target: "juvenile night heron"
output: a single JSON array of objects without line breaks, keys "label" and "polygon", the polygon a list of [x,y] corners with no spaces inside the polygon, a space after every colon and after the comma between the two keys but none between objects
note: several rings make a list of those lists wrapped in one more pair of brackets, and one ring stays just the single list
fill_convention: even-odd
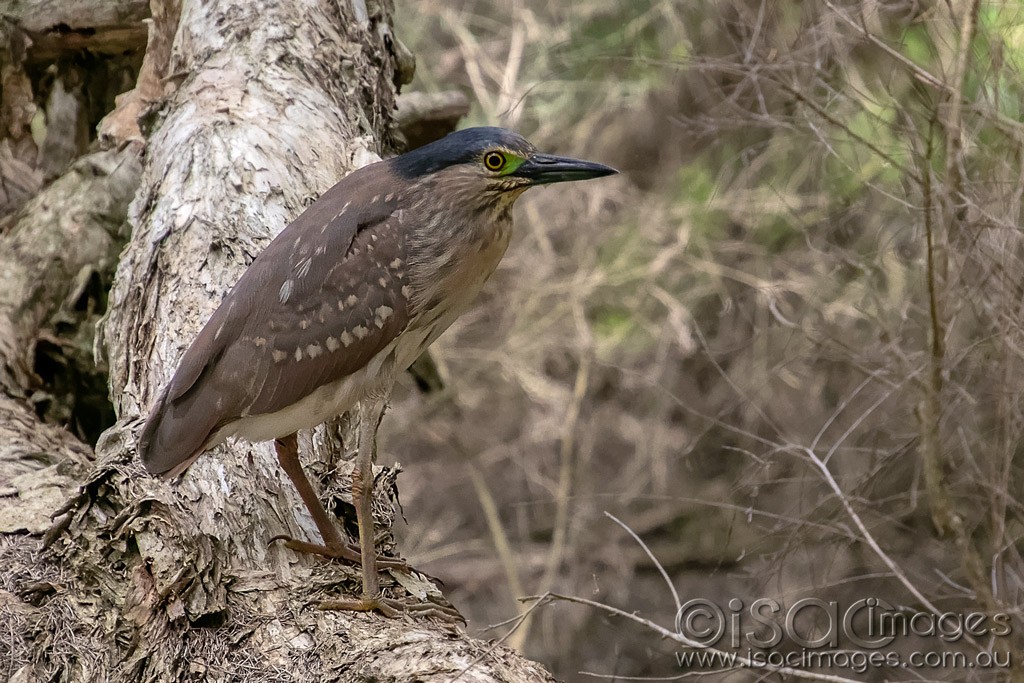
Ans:
[{"label": "juvenile night heron", "polygon": [[[378,595],[377,566],[372,519],[372,466],[377,428],[396,375],[408,367],[471,303],[504,254],[510,239],[513,202],[531,186],[607,176],[617,171],[600,164],[538,153],[523,137],[505,129],[484,127],[462,130],[416,150],[357,170],[327,191],[269,244],[237,282],[185,353],[176,372],[155,403],[138,441],[141,458],[149,473],[170,478],[183,472],[201,453],[236,435],[252,442],[275,440],[277,456],[318,526],[323,545],[284,537],[289,549],[362,563],[363,597],[340,605],[345,608],[389,611]],[[360,427],[352,490],[360,538],[358,551],[343,539],[300,466],[295,432],[321,423],[354,407],[359,402]]]}]

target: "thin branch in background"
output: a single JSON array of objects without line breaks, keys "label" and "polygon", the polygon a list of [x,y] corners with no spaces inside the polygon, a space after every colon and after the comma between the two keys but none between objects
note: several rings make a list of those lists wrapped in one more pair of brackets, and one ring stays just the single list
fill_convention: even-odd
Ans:
[{"label": "thin branch in background", "polygon": [[[919,603],[935,616],[940,616],[943,612],[916,587],[908,578],[905,573],[886,551],[884,551],[862,520],[832,474],[827,464],[809,449],[803,448],[803,452],[820,473],[860,532],[863,539],[889,569],[895,577]],[[982,646],[969,634],[965,634],[964,639],[980,650]]]},{"label": "thin branch in background", "polygon": [[681,608],[681,601],[674,584],[662,565],[644,541],[630,528],[624,522],[605,510],[604,514],[618,525],[629,534],[644,551],[650,559],[661,575],[673,598],[676,614]]},{"label": "thin branch in background", "polygon": [[[569,511],[571,502],[575,467],[576,435],[581,408],[589,387],[591,364],[591,354],[584,352],[581,356],[575,379],[572,397],[567,408],[559,443],[559,472],[555,494],[555,513],[553,521],[553,531],[544,571],[539,584],[545,592],[552,588],[566,553],[570,521]],[[576,323],[583,337],[585,347],[590,345],[589,330],[580,313],[581,305],[576,297],[573,308],[576,313]],[[527,618],[523,623],[521,634],[525,640],[532,622]]]},{"label": "thin branch in background", "polygon": [[[466,458],[465,463],[476,493],[493,542],[501,564],[504,570],[511,595],[517,597],[525,593],[520,579],[518,563],[501,520],[498,508],[486,479],[483,475],[474,461],[470,458]],[[512,641],[510,646],[517,650],[521,650],[525,637],[525,635]]]},{"label": "thin branch in background", "polygon": [[[636,7],[616,0],[576,4],[566,23],[528,0],[494,8],[427,0],[448,39],[442,68],[480,97],[483,119],[500,122],[514,83],[524,131],[543,145],[588,146],[625,170],[615,190],[530,196],[518,221],[528,236],[504,261],[495,290],[510,302],[499,318],[477,314],[448,334],[467,383],[494,392],[473,415],[500,414],[499,427],[525,435],[487,463],[488,475],[522,475],[515,537],[506,526],[509,547],[567,586],[613,567],[629,580],[630,604],[642,608],[666,578],[648,573],[648,551],[613,554],[604,547],[596,499],[628,500],[662,542],[682,544],[689,520],[733,509],[730,531],[775,541],[775,552],[731,552],[736,572],[707,572],[701,561],[721,562],[715,554],[668,564],[665,574],[684,596],[693,585],[750,585],[754,575],[773,577],[778,596],[844,587],[840,600],[861,586],[908,595],[924,610],[953,609],[981,593],[960,562],[965,550],[935,533],[921,533],[921,511],[939,499],[925,494],[922,428],[913,415],[934,372],[932,341],[944,344],[935,442],[962,465],[945,472],[944,483],[967,533],[986,542],[981,575],[1005,612],[1019,614],[1024,593],[1014,586],[1022,562],[1012,532],[1024,511],[1011,464],[1024,428],[1024,412],[1015,393],[1022,378],[1020,202],[1024,129],[1013,110],[1024,85],[1005,32],[1015,30],[986,7],[975,13],[973,33],[963,31],[975,0],[937,6],[816,3],[793,5],[728,1],[699,7],[661,1]],[[575,295],[595,333],[586,436],[597,446],[569,468],[575,473],[566,496],[563,449],[537,449],[537,443],[564,443],[563,416],[571,402],[584,348],[564,335],[564,321],[576,312]],[[606,656],[605,644],[587,641],[588,655],[565,650],[592,626],[592,617],[573,630],[533,628],[527,647],[567,665]],[[948,219],[942,207],[965,211],[945,268],[934,260]],[[795,581],[793,567],[824,551],[836,553],[829,567]],[[933,335],[926,270],[940,281],[941,329]],[[578,551],[587,555],[581,568],[552,560]],[[948,129],[927,130],[937,106]],[[525,512],[554,500],[553,516]],[[679,503],[699,500],[706,509],[693,513]],[[479,535],[495,537],[478,514]],[[813,466],[796,468],[782,453]],[[931,137],[937,153],[922,153]]]},{"label": "thin branch in background", "polygon": [[[651,620],[643,618],[633,612],[628,612],[600,602],[578,597],[553,593],[547,593],[542,595],[524,597],[523,601],[532,601],[537,604],[544,604],[554,601],[568,602],[587,606],[615,616],[621,617],[640,625],[664,639],[670,640],[690,648],[706,651],[724,658],[724,661],[736,661],[738,670],[756,670],[778,674],[804,680],[823,681],[829,683],[857,683],[854,679],[828,674],[822,674],[784,666],[778,667],[758,663],[750,659],[712,647],[707,647],[681,634],[666,628]],[[604,674],[592,674],[588,672],[580,672],[585,675],[604,676]]]},{"label": "thin branch in background", "polygon": [[855,418],[844,432],[832,445],[823,459],[827,464],[851,435],[858,431],[867,419],[884,403],[889,400],[899,387],[889,387],[886,391],[882,392],[874,401]]},{"label": "thin branch in background", "polygon": [[533,613],[540,606],[539,602],[520,610],[518,615],[504,622],[492,625],[490,628],[495,628],[512,622],[512,628],[505,634],[499,638],[483,653],[474,659],[451,680],[452,683],[459,680],[463,675],[467,673],[475,666],[490,656],[511,637],[518,632],[520,628],[527,620],[531,618]]}]

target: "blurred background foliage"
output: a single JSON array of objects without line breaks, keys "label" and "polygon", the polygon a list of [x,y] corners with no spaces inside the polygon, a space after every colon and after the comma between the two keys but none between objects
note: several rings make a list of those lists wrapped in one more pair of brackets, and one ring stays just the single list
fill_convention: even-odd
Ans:
[{"label": "blurred background foliage", "polygon": [[[600,600],[671,627],[676,607],[653,562],[604,512],[611,512],[644,539],[683,596],[715,600],[775,598],[788,605],[806,596],[849,603],[876,596],[910,611],[1006,612],[1019,624],[1022,599],[1021,391],[1024,387],[1022,192],[1024,4],[994,1],[581,0],[565,1],[399,0],[397,32],[418,57],[416,90],[463,89],[475,103],[467,124],[516,127],[544,150],[609,162],[624,171],[619,177],[530,193],[519,203],[517,238],[479,304],[435,346],[446,390],[419,396],[408,380],[396,398],[382,453],[409,465],[402,489],[409,521],[402,547],[414,564],[440,577],[478,635],[499,639],[524,605],[516,598],[551,591]],[[586,671],[613,676],[678,676],[677,645],[592,609],[559,603],[535,612],[507,641],[570,681]],[[1021,650],[1021,628],[1005,639],[947,643],[934,638],[896,643],[905,649]],[[961,670],[928,675],[967,680],[977,673]],[[906,670],[883,670],[873,680],[912,675]]]}]

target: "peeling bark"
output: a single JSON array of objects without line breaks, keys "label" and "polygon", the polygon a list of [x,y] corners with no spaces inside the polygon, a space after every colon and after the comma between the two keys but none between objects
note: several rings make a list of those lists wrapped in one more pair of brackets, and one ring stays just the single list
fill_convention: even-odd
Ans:
[{"label": "peeling bark", "polygon": [[24,66],[30,41],[24,33],[0,19],[0,36],[3,40],[3,48],[0,52],[0,217],[14,212],[41,188],[43,179],[42,174],[36,167],[38,148],[31,134],[31,123],[37,109],[34,99],[33,87]]},{"label": "peeling bark", "polygon": [[414,92],[401,95],[398,99],[397,123],[408,149],[414,149],[443,137],[454,130],[460,120],[469,112],[470,106],[467,96],[459,91],[447,91],[439,93],[430,93]]},{"label": "peeling bark", "polygon": [[144,21],[149,15],[149,3],[144,0],[15,0],[3,12],[4,17],[25,32],[32,42],[27,55],[30,61],[49,63],[64,54],[86,50],[93,54],[119,55],[126,51],[139,50],[145,47],[147,33]]},{"label": "peeling bark", "polygon": [[111,272],[126,236],[122,231],[128,205],[138,185],[141,169],[134,152],[127,150],[91,154],[77,161],[70,171],[31,201],[22,212],[23,217],[0,241],[0,388],[13,393],[33,386],[33,358],[39,331],[49,318],[75,302],[67,299],[75,293],[74,283],[95,270]]},{"label": "peeling bark", "polygon": [[[91,327],[98,312],[90,306],[79,306],[94,275],[109,279],[122,243],[128,204],[138,185],[142,170],[135,149],[125,147],[117,151],[99,152],[77,160],[67,173],[36,196],[21,212],[9,232],[0,236],[0,570],[0,624],[11,635],[0,642],[0,678],[6,673],[8,680],[36,680],[36,669],[15,667],[35,659],[47,661],[49,653],[42,644],[55,633],[81,625],[83,616],[54,611],[38,604],[57,591],[56,585],[75,593],[84,587],[66,578],[59,562],[40,562],[38,536],[51,528],[53,513],[77,488],[94,463],[92,450],[68,431],[41,421],[35,359],[41,338],[49,338],[53,344],[67,344],[70,338],[59,339],[51,328],[58,325],[70,332]],[[62,348],[70,362],[82,363],[91,356],[91,344],[86,348]]]},{"label": "peeling bark", "polygon": [[36,414],[25,402],[0,394],[0,534],[41,534],[52,526],[52,514],[77,487],[79,479],[91,463],[91,450],[64,430],[41,422]]},{"label": "peeling bark", "polygon": [[[201,457],[174,485],[147,477],[137,462],[135,448],[139,419],[170,375],[190,340],[254,257],[312,198],[390,145],[395,76],[387,5],[322,2],[197,1],[154,4],[155,33],[175,37],[164,64],[154,63],[134,95],[121,99],[111,137],[137,139],[142,130],[131,127],[146,110],[157,119],[147,148],[141,184],[129,211],[131,241],[122,255],[97,345],[109,362],[111,390],[119,420],[96,445],[96,466],[60,509],[39,553],[34,536],[0,536],[0,619],[14,636],[0,643],[11,680],[311,680],[442,681],[539,681],[552,680],[542,668],[503,648],[482,643],[432,621],[315,610],[320,600],[359,590],[358,569],[298,555],[268,542],[277,533],[316,538],[316,531],[268,445],[229,444]],[[347,420],[299,436],[304,458],[325,478],[343,486],[332,509],[344,513],[345,455],[337,435],[351,431]],[[65,492],[88,460],[88,450],[53,436],[44,447],[52,474],[0,490]],[[386,528],[395,511],[385,503],[396,472],[382,468],[376,482],[381,495],[379,524]],[[183,74],[173,87],[153,90],[158,74]],[[24,510],[24,530],[40,531],[38,510]],[[409,580],[383,582],[393,596],[403,595]],[[14,384],[27,381],[23,368],[9,371]],[[421,578],[416,591],[432,586]]]},{"label": "peeling bark", "polygon": [[16,0],[6,3],[0,16],[0,218],[15,212],[48,182],[63,174],[73,160],[88,151],[92,131],[99,118],[111,107],[115,96],[131,87],[146,43],[148,3],[143,0],[73,0]]}]

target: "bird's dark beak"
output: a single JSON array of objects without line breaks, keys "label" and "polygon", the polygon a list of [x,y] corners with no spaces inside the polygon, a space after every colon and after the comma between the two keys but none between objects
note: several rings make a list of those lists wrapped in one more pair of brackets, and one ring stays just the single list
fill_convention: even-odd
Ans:
[{"label": "bird's dark beak", "polygon": [[618,173],[615,169],[599,163],[564,157],[542,154],[534,154],[519,166],[511,175],[526,178],[534,185],[547,184],[561,182],[582,180],[606,176]]}]

